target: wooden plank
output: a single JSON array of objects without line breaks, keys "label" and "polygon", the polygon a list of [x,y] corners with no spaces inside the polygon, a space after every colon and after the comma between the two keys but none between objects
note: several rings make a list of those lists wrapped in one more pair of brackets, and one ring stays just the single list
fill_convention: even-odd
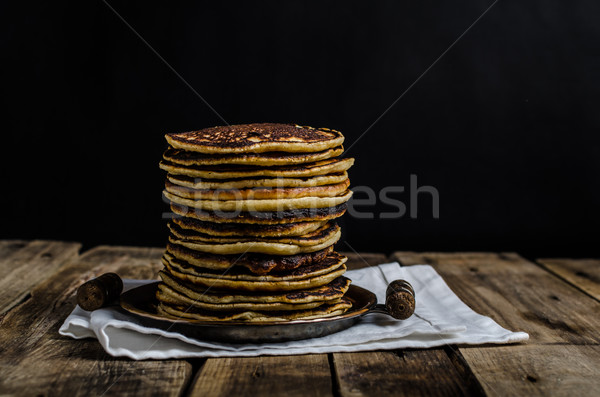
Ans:
[{"label": "wooden plank", "polygon": [[26,240],[0,240],[0,258],[10,255],[19,250],[23,248],[30,241]]},{"label": "wooden plank", "polygon": [[600,259],[556,259],[539,259],[536,261],[549,271],[582,290],[597,300],[600,300]]},{"label": "wooden plank", "polygon": [[363,268],[363,267],[374,266],[384,263],[387,263],[387,256],[381,253],[362,253],[355,252],[349,251],[351,252],[339,252],[349,258],[346,264],[348,270],[353,270]]},{"label": "wooden plank", "polygon": [[477,364],[471,366],[476,377],[480,379],[483,388],[488,396],[550,396],[598,396],[600,389],[600,346],[548,345],[519,345],[488,348],[475,348],[461,349],[466,361]]},{"label": "wooden plank", "polygon": [[464,361],[488,395],[588,395],[592,389],[597,393],[596,381],[589,377],[598,375],[598,337],[597,332],[600,303],[580,292],[539,267],[515,254],[471,253],[431,253],[397,252],[393,256],[405,265],[424,263],[432,264],[457,295],[472,308],[480,313],[494,318],[500,325],[513,330],[523,330],[531,335],[527,344],[499,346],[466,346],[458,349]]},{"label": "wooden plank", "polygon": [[104,246],[95,248],[85,253],[70,265],[62,267],[51,277],[32,290],[32,298],[9,312],[0,323],[0,388],[2,394],[17,395],[101,395],[105,393],[135,395],[180,395],[190,381],[192,368],[188,362],[171,360],[165,361],[133,361],[125,359],[115,359],[107,355],[95,339],[75,340],[58,335],[58,328],[74,307],[76,288],[85,281],[108,271],[113,271],[125,278],[154,278],[161,267],[159,259],[164,249],[156,248],[112,247]]},{"label": "wooden plank", "polygon": [[393,256],[404,265],[426,263],[433,265],[453,291],[474,310],[493,319],[505,328],[528,332],[531,337],[528,343],[543,344],[548,343],[599,344],[600,336],[597,331],[600,327],[600,303],[532,263],[513,253],[498,254],[492,253],[430,253],[396,252]]},{"label": "wooden plank", "polygon": [[190,395],[227,396],[252,396],[256,395],[281,396],[291,397],[296,396],[328,396],[332,395],[331,375],[327,355],[323,354],[309,354],[311,355],[288,356],[273,356],[238,358],[207,359],[205,363],[194,380],[190,391]]},{"label": "wooden plank", "polygon": [[26,241],[18,240],[8,241],[0,241],[0,273],[2,277],[0,281],[0,316],[25,300],[35,286],[47,278],[63,265],[77,257],[82,244],[71,242],[49,241]]},{"label": "wooden plank", "polygon": [[339,390],[341,396],[415,396],[481,395],[481,391],[476,383],[468,383],[454,366],[446,353],[441,349],[432,349],[428,350],[405,350],[397,352],[341,353],[335,354],[334,364],[336,373],[338,374]]},{"label": "wooden plank", "polygon": [[[481,390],[477,382],[468,380],[469,373],[461,373],[443,349],[387,351],[350,353],[333,353],[332,358],[336,388],[341,396],[420,395],[441,396],[463,394],[476,395],[480,394]],[[350,252],[345,254],[348,258],[348,268],[353,269],[390,262],[384,254],[369,254]]]}]

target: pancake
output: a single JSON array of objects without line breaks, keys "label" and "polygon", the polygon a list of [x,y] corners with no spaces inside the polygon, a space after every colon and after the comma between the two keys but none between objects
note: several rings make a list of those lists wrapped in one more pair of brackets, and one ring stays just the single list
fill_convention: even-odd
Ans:
[{"label": "pancake", "polygon": [[289,271],[293,269],[323,260],[328,254],[332,252],[332,246],[316,252],[285,256],[274,256],[261,254],[245,253],[241,255],[218,255],[195,251],[177,244],[168,243],[166,249],[167,253],[192,265],[200,267],[223,271],[233,266],[244,266],[250,271],[255,274],[263,275],[272,272],[278,272]]},{"label": "pancake", "polygon": [[345,277],[339,277],[327,284],[319,287],[298,291],[294,291],[262,293],[246,292],[234,290],[198,289],[196,285],[178,279],[168,272],[162,270],[159,274],[165,285],[182,295],[186,296],[194,301],[215,304],[246,303],[281,303],[296,304],[318,302],[321,304],[341,298],[349,288],[351,281]]},{"label": "pancake", "polygon": [[288,271],[271,272],[265,275],[258,275],[253,273],[245,267],[236,265],[224,270],[218,270],[205,268],[192,265],[184,260],[178,259],[167,253],[165,253],[161,259],[162,263],[167,267],[175,269],[179,272],[188,274],[208,279],[215,278],[219,278],[223,280],[255,282],[279,282],[305,279],[329,273],[346,263],[347,257],[341,255],[335,252],[331,252],[321,260],[312,262]]},{"label": "pancake", "polygon": [[239,189],[195,189],[174,184],[167,180],[165,184],[165,190],[168,192],[183,198],[201,200],[199,199],[214,200],[252,200],[275,199],[291,198],[312,197],[335,197],[345,192],[351,183],[347,179],[340,183],[336,184],[308,187],[284,188],[261,188]]},{"label": "pancake", "polygon": [[172,163],[183,165],[208,165],[231,164],[237,164],[265,166],[287,165],[314,162],[336,157],[342,154],[344,149],[341,145],[334,148],[325,150],[320,152],[309,153],[272,152],[256,153],[234,154],[207,154],[172,148],[168,148],[163,155],[163,159]]},{"label": "pancake", "polygon": [[219,312],[196,309],[188,306],[174,305],[166,304],[160,301],[156,312],[162,316],[174,319],[184,319],[200,321],[217,321],[222,322],[239,321],[257,323],[264,323],[278,321],[303,320],[331,317],[342,314],[353,306],[351,302],[348,298],[342,298],[339,302],[330,304],[324,304],[312,309],[288,311],[263,312],[255,311],[223,312]]},{"label": "pancake", "polygon": [[283,244],[292,244],[304,247],[312,246],[323,243],[331,239],[334,234],[338,233],[340,229],[338,225],[330,222],[313,232],[299,236],[273,237],[252,237],[248,236],[238,237],[225,237],[213,236],[181,228],[172,222],[168,222],[168,227],[174,237],[185,241],[202,243],[219,244],[232,244],[246,242],[263,242]]},{"label": "pancake", "polygon": [[303,178],[271,178],[257,177],[242,179],[214,179],[196,178],[180,175],[167,174],[167,180],[175,185],[198,189],[236,189],[262,187],[280,187],[309,187],[336,184],[344,181],[348,179],[348,173],[342,172]]},{"label": "pancake", "polygon": [[197,251],[225,255],[251,253],[260,253],[274,255],[293,255],[303,253],[315,252],[323,249],[335,244],[341,236],[341,232],[338,228],[333,234],[323,241],[317,244],[309,246],[305,246],[293,244],[278,243],[258,241],[240,242],[225,244],[221,244],[203,243],[180,239],[173,235],[169,235],[169,242],[189,248]]},{"label": "pancake", "polygon": [[180,271],[180,270],[167,261],[163,261],[163,263],[171,275],[180,280],[188,282],[202,289],[229,289],[237,291],[280,291],[303,290],[313,288],[328,284],[336,278],[344,274],[347,265],[343,264],[327,273],[297,280],[271,281],[261,281],[231,280],[218,277],[207,277]]},{"label": "pancake", "polygon": [[298,236],[313,232],[325,224],[325,222],[302,222],[270,225],[254,224],[232,223],[223,223],[207,222],[188,217],[175,217],[170,221],[181,228],[215,236],[225,237],[240,236],[272,237],[293,236]]},{"label": "pancake", "polygon": [[163,195],[170,201],[180,205],[212,211],[229,212],[242,212],[265,212],[274,211],[278,212],[290,209],[309,209],[316,208],[333,207],[347,202],[352,197],[352,191],[347,190],[340,195],[332,197],[306,197],[282,199],[246,200],[194,200],[181,197],[164,190]]},{"label": "pancake", "polygon": [[226,212],[222,211],[209,211],[197,208],[179,205],[172,202],[170,208],[176,215],[189,217],[203,221],[208,221],[216,223],[233,223],[256,224],[270,225],[314,221],[324,221],[334,219],[343,215],[346,210],[346,203],[332,207],[316,208],[292,209],[281,211]]},{"label": "pancake", "polygon": [[194,309],[214,311],[217,312],[227,312],[245,310],[276,311],[301,310],[309,309],[321,306],[324,302],[315,302],[294,304],[277,302],[269,303],[238,302],[234,303],[208,303],[195,300],[189,297],[164,283],[160,283],[156,295],[157,299],[161,302],[172,305],[180,305],[190,307]]},{"label": "pancake", "polygon": [[346,158],[344,159],[331,159],[310,163],[287,166],[271,167],[254,167],[243,165],[193,166],[185,166],[177,164],[164,160],[159,163],[160,168],[171,174],[202,178],[215,179],[224,179],[258,177],[297,178],[323,175],[331,173],[336,173],[347,171],[354,163],[354,158]]},{"label": "pancake", "polygon": [[338,131],[322,128],[305,127],[291,124],[261,123],[249,124],[225,126],[218,126],[195,131],[179,133],[170,133],[164,136],[168,143],[174,148],[203,153],[215,154],[234,153],[260,153],[276,151],[291,152],[317,152],[340,146],[344,140],[343,135]]}]

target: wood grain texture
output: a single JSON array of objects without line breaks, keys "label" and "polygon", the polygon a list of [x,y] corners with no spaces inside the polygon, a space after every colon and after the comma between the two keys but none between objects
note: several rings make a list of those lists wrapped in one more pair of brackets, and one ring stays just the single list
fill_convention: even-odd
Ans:
[{"label": "wood grain texture", "polygon": [[567,343],[574,344],[599,344],[600,335],[597,331],[600,327],[600,303],[534,264],[513,253],[496,254],[492,253],[428,253],[398,252],[393,255],[404,265],[427,263],[433,265],[453,291],[476,312],[490,317],[507,329],[527,332],[530,336],[529,344]]},{"label": "wood grain texture", "polygon": [[480,381],[487,395],[501,397],[510,395],[519,396],[598,396],[600,389],[600,346],[546,345],[517,345],[482,348],[461,349],[466,360],[471,363],[473,372]]},{"label": "wood grain texture", "polygon": [[351,251],[346,252],[339,252],[349,258],[346,264],[348,270],[358,269],[370,266],[375,266],[383,263],[387,263],[387,256],[381,253],[359,253]]},{"label": "wood grain texture", "polygon": [[107,355],[95,339],[75,340],[58,335],[58,329],[75,305],[75,291],[80,284],[105,272],[112,271],[125,278],[154,278],[161,267],[159,259],[163,249],[123,247],[97,247],[85,253],[72,263],[59,269],[54,275],[33,289],[31,299],[9,312],[0,323],[0,392],[10,395],[99,395],[105,394],[150,395],[180,395],[191,379],[191,365],[184,361],[132,361],[128,359],[116,359]]},{"label": "wood grain texture", "polygon": [[193,395],[205,396],[284,396],[288,397],[299,396],[332,396],[332,383],[327,354],[309,354],[311,355],[287,356],[266,356],[260,357],[207,359],[205,363],[194,380],[189,392]]},{"label": "wood grain texture", "polygon": [[13,308],[24,300],[35,286],[49,277],[62,266],[77,257],[82,244],[70,242],[50,241],[28,241],[15,240],[11,241],[0,241],[0,290],[0,316]]},{"label": "wood grain texture", "polygon": [[15,252],[25,247],[29,242],[28,240],[0,240],[0,251],[1,259],[8,255],[10,255]]},{"label": "wood grain texture", "polygon": [[515,254],[473,253],[428,253],[398,252],[393,255],[404,265],[423,263],[432,264],[456,294],[467,304],[479,313],[489,316],[508,329],[527,331],[531,338],[526,344],[498,346],[460,347],[459,352],[487,395],[589,395],[597,381],[590,377],[598,375],[598,326],[600,306],[598,302],[539,267]]},{"label": "wood grain texture", "polygon": [[339,392],[341,396],[438,396],[461,395],[481,395],[477,385],[469,384],[456,369],[446,353],[441,349],[432,349],[428,350],[406,350],[394,352],[340,353],[336,353],[334,361],[335,370],[338,375]]},{"label": "wood grain texture", "polygon": [[600,301],[600,259],[538,259],[537,262],[549,271],[580,289],[596,299]]}]

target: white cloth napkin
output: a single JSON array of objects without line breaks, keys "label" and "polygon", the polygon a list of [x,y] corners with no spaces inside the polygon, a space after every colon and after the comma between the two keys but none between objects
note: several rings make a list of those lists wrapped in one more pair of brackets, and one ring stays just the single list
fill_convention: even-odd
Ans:
[{"label": "white cloth napkin", "polygon": [[[425,348],[450,344],[511,343],[525,341],[530,336],[523,332],[512,332],[501,327],[490,318],[475,313],[456,296],[432,267],[427,265],[400,267],[397,262],[351,271],[345,274],[354,284],[373,291],[380,303],[385,302],[385,290],[390,282],[397,279],[405,279],[411,283],[415,291],[416,301],[415,314],[407,320],[400,321],[381,314],[368,314],[355,325],[343,331],[323,337],[290,342],[255,344],[230,344],[192,339],[178,333],[145,327],[140,319],[113,308],[106,308],[90,312],[85,311],[78,307],[69,315],[59,330],[60,334],[77,339],[92,337],[97,338],[105,350],[113,356],[125,356],[134,359],[161,359],[191,357],[216,357],[278,355],[338,352],[350,352],[407,348]],[[149,280],[124,280],[125,290],[150,282]]]}]

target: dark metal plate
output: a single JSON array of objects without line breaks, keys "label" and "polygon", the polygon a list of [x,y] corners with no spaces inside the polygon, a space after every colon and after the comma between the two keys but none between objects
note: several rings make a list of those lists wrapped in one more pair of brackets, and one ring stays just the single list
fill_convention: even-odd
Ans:
[{"label": "dark metal plate", "polygon": [[183,319],[176,320],[163,317],[156,312],[157,305],[156,292],[159,281],[129,290],[121,295],[120,302],[122,308],[142,319],[144,325],[182,334],[195,339],[217,341],[231,343],[254,343],[279,342],[319,337],[325,336],[348,328],[354,324],[376,304],[376,297],[372,292],[352,284],[345,296],[352,302],[352,308],[343,314],[334,317],[306,320],[278,321],[254,324],[245,322],[233,321],[224,322],[191,320]]}]

